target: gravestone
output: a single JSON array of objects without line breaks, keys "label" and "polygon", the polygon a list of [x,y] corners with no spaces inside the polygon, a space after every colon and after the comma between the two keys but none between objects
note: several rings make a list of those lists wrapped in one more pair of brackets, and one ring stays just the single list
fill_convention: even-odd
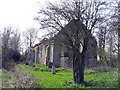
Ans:
[{"label": "gravestone", "polygon": [[32,66],[35,67],[35,65]]},{"label": "gravestone", "polygon": [[48,68],[52,68],[53,64],[51,61],[48,66]]},{"label": "gravestone", "polygon": [[33,61],[31,59],[29,62],[30,67],[31,66],[33,66]]},{"label": "gravestone", "polygon": [[52,74],[55,74],[55,66],[53,64],[52,69]]},{"label": "gravestone", "polygon": [[25,64],[28,65],[28,63]]}]

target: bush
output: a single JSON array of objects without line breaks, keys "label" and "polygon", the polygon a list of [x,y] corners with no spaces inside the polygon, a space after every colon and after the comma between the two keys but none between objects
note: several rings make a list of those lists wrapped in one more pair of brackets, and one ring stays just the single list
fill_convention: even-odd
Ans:
[{"label": "bush", "polygon": [[13,49],[9,49],[5,51],[3,49],[2,56],[2,67],[9,71],[9,70],[14,68],[15,63],[13,62],[17,62],[18,63],[20,59],[20,55],[21,56],[19,52]]}]

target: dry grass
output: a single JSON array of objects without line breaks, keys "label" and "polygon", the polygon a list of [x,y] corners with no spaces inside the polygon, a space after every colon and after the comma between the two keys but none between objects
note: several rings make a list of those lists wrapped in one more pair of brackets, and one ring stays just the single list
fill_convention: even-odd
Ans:
[{"label": "dry grass", "polygon": [[15,70],[14,72],[10,72],[10,71],[6,73],[5,77],[3,81],[3,88],[35,88],[37,86],[38,87],[42,87],[42,85],[38,84],[37,83],[38,79],[36,79],[33,75],[28,72],[22,71],[19,69]]}]

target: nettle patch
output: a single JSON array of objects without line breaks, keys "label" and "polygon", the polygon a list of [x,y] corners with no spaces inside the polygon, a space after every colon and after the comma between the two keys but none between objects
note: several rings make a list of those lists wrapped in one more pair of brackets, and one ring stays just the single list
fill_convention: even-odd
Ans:
[{"label": "nettle patch", "polygon": [[18,69],[16,70],[14,71],[16,72],[11,73],[13,72],[7,72],[5,78],[3,80],[3,88],[41,88],[44,86],[40,84],[38,84],[39,80],[34,77],[33,75],[28,72],[22,71]]}]

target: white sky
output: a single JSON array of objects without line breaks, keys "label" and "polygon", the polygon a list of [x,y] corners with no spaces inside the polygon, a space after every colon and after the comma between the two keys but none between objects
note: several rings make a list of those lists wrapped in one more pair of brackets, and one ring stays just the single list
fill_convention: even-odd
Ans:
[{"label": "white sky", "polygon": [[[58,0],[0,0],[0,32],[5,28],[3,27],[7,27],[9,26],[13,28],[14,29],[18,29],[21,33],[22,36],[23,34],[23,32],[28,29],[32,28],[39,29],[39,25],[40,26],[37,21],[34,20],[34,17],[38,15],[37,13],[38,13],[40,7],[44,7],[45,5],[45,1],[48,1],[53,3]],[[40,39],[45,33],[46,35],[46,31],[40,31],[38,35]],[[23,45],[24,49],[25,49],[25,47],[27,46]],[[21,38],[23,42],[23,37],[21,37]],[[36,43],[38,43],[37,41]]]},{"label": "white sky", "polygon": [[[48,2],[56,3],[57,1],[61,1],[59,0],[0,0],[0,31],[3,30],[4,27],[10,26],[14,28],[16,28],[22,32],[30,28],[34,28],[38,29],[39,27],[39,25],[37,21],[33,20],[36,15],[37,17],[37,12],[38,12],[40,7],[44,7],[45,5],[45,1],[50,1]],[[42,31],[40,31],[40,35],[39,36],[43,35],[44,34],[46,33]]]},{"label": "white sky", "polygon": [[[20,30],[22,32],[30,28],[38,28],[39,26],[38,22],[34,20],[33,20],[36,15],[37,17],[37,13],[38,11],[40,6],[44,7],[43,6],[45,5],[45,1],[49,1],[53,2],[57,0],[0,0],[0,31],[3,30],[4,27],[9,26],[13,27],[14,28],[18,28],[18,30]],[[37,3],[39,2],[40,4]],[[42,31],[41,33],[43,33]]]}]

